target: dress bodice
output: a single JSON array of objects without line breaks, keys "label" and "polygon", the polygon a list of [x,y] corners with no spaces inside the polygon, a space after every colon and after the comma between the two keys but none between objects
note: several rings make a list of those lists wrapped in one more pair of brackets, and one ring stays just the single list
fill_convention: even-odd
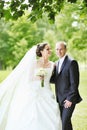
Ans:
[{"label": "dress bodice", "polygon": [[[44,77],[44,87],[46,88],[50,88],[50,80],[52,73],[53,69],[53,65],[52,63],[51,67],[47,68],[44,68],[44,69],[46,73],[46,75]],[[35,81],[40,83],[41,85],[41,80],[38,78],[37,77]],[[35,76],[38,70],[39,69],[41,68],[37,68],[35,71]]]},{"label": "dress bodice", "polygon": [[50,78],[52,74],[52,68],[45,68],[45,69],[47,73],[44,77],[44,87],[49,87],[50,85]]}]

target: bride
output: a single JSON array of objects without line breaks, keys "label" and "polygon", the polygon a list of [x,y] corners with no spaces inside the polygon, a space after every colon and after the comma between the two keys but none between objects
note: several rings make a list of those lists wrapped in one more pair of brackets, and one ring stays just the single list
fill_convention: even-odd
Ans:
[{"label": "bride", "polygon": [[[54,63],[50,61],[49,60],[49,56],[51,55],[51,51],[50,46],[48,43],[42,43],[35,46],[34,46],[28,51],[20,62],[17,66],[7,78],[1,83],[0,88],[0,130],[62,130],[59,107],[54,95],[50,87],[50,79],[54,67]],[[42,84],[42,80],[43,82],[43,87]]]}]

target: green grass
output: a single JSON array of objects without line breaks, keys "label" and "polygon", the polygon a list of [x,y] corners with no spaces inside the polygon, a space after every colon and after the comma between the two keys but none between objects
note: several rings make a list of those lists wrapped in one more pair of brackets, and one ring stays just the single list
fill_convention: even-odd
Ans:
[{"label": "green grass", "polygon": [[1,82],[9,75],[11,71],[2,71],[4,70],[0,71],[0,82]]},{"label": "green grass", "polygon": [[[79,87],[80,93],[83,99],[83,101],[81,103],[77,104],[74,112],[72,117],[72,121],[74,130],[87,130],[87,71],[81,71],[80,76],[80,83]],[[10,72],[11,71],[0,71],[0,82],[4,80]]]},{"label": "green grass", "polygon": [[82,102],[77,105],[75,110],[73,114],[72,121],[74,130],[87,130],[87,71],[82,71],[80,75],[80,86],[79,87],[80,93],[83,99]]}]

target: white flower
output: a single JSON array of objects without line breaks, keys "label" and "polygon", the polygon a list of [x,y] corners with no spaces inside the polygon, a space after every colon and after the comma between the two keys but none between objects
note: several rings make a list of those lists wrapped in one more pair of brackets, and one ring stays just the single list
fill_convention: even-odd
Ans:
[{"label": "white flower", "polygon": [[47,75],[47,73],[45,69],[43,68],[39,68],[36,73],[37,76],[42,76],[43,78],[43,76]]},{"label": "white flower", "polygon": [[41,84],[42,87],[44,87],[44,76],[48,75],[47,74],[47,73],[45,69],[46,68],[39,68],[36,73],[36,76],[38,76],[42,77]]}]

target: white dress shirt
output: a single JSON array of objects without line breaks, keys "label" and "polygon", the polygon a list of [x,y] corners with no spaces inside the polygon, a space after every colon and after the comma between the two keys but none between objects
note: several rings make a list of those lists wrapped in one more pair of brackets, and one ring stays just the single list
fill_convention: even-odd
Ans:
[{"label": "white dress shirt", "polygon": [[66,56],[65,54],[63,57],[59,59],[58,72],[59,74],[61,70],[61,67]]}]

